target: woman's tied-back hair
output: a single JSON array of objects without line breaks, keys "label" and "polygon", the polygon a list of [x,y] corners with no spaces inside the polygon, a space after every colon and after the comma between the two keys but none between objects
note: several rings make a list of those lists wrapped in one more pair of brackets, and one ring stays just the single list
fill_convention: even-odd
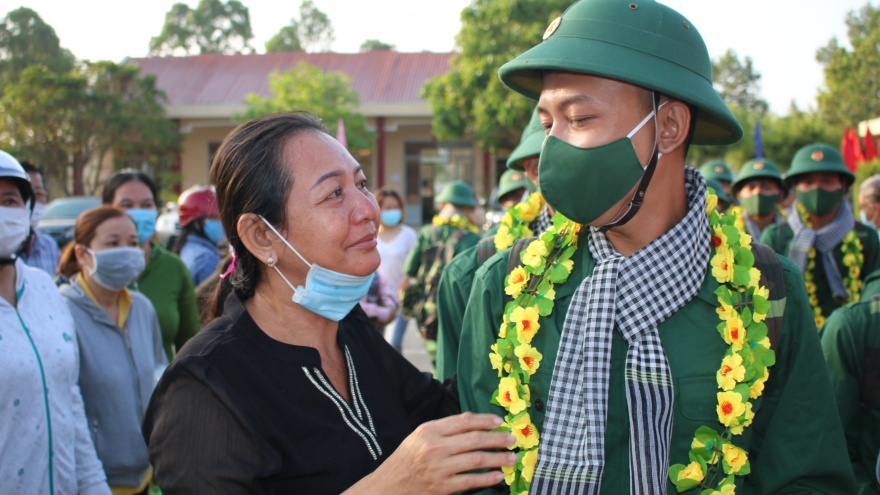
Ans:
[{"label": "woman's tied-back hair", "polygon": [[210,170],[211,182],[215,187],[220,217],[230,245],[236,254],[236,267],[234,273],[229,277],[236,295],[243,300],[252,296],[259,278],[259,263],[266,260],[258,260],[246,249],[237,232],[237,220],[246,212],[260,215],[283,232],[286,222],[286,203],[294,178],[285,162],[284,149],[289,140],[296,135],[307,131],[328,133],[316,116],[306,112],[286,112],[272,114],[254,119],[239,126],[226,137],[215,156]]}]

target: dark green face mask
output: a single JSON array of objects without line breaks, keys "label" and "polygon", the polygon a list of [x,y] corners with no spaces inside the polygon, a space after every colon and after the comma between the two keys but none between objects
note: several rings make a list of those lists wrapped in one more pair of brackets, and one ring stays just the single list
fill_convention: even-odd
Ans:
[{"label": "dark green face mask", "polygon": [[[652,111],[629,135],[605,145],[589,148],[580,148],[553,136],[547,136],[540,156],[538,173],[540,188],[545,199],[553,208],[572,220],[583,225],[592,223],[612,208],[638,184],[645,174],[645,169],[639,160],[630,137],[640,130],[657,112]],[[624,212],[614,224],[621,225],[631,217]],[[655,164],[658,157],[655,147],[651,163]]]},{"label": "dark green face mask", "polygon": [[760,193],[740,199],[740,203],[744,210],[752,217],[763,217],[771,214],[774,212],[779,200],[779,194],[765,195]]},{"label": "dark green face mask", "polygon": [[796,195],[798,202],[802,204],[808,213],[818,216],[823,216],[832,213],[841,203],[843,196],[843,188],[833,191],[827,191],[818,187],[810,191],[804,192],[797,190]]}]

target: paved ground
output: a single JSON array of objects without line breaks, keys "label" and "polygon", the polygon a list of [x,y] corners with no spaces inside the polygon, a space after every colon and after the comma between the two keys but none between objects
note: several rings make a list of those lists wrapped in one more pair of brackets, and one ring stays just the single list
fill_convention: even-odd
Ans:
[{"label": "paved ground", "polygon": [[423,340],[419,334],[414,320],[410,320],[403,341],[403,355],[419,369],[423,371],[432,372],[434,371],[427,353],[424,346]]}]

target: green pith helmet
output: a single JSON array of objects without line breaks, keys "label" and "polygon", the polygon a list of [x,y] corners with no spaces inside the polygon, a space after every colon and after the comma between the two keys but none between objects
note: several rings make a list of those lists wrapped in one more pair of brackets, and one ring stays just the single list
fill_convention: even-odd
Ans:
[{"label": "green pith helmet", "polygon": [[703,39],[695,27],[678,12],[653,0],[636,0],[629,2],[618,0],[581,0],[568,8],[561,17],[551,23],[544,34],[544,41],[501,67],[499,73],[502,82],[515,91],[536,100],[542,89],[542,76],[545,71],[565,71],[596,75],[631,83],[686,102],[698,108],[696,126],[692,143],[700,145],[733,144],[741,139],[744,131],[713,87],[710,58]]},{"label": "green pith helmet", "polygon": [[536,107],[527,126],[523,131],[520,142],[507,159],[507,167],[514,170],[523,171],[523,161],[528,158],[533,157],[539,157],[545,136],[544,129],[540,121]]},{"label": "green pith helmet", "polygon": [[712,188],[719,200],[729,204],[733,203],[730,197],[725,193],[721,184],[715,179],[708,179],[707,177],[706,181],[707,187]]},{"label": "green pith helmet", "polygon": [[435,199],[435,202],[442,203],[449,203],[456,206],[471,207],[476,207],[477,205],[475,201],[473,189],[467,182],[461,181],[453,181],[445,185],[439,194]]},{"label": "green pith helmet", "polygon": [[702,175],[707,179],[731,183],[735,180],[732,172],[725,162],[721,160],[713,160],[702,165],[699,170]]},{"label": "green pith helmet", "polygon": [[523,172],[515,170],[506,170],[500,178],[497,195],[498,199],[509,193],[519,189],[523,189],[527,188],[526,181],[528,180]]},{"label": "green pith helmet", "polygon": [[830,172],[839,174],[846,183],[846,187],[851,186],[855,180],[855,176],[847,169],[842,156],[836,148],[823,143],[815,143],[802,148],[797,152],[792,160],[791,166],[784,179],[787,186],[791,189],[796,184],[798,176],[815,172]]},{"label": "green pith helmet", "polygon": [[747,181],[751,179],[766,178],[775,180],[778,184],[783,195],[787,192],[787,188],[784,183],[783,177],[775,163],[765,159],[752,159],[745,163],[742,167],[736,179],[731,186],[731,192],[734,197],[738,196],[739,189],[744,186]]}]

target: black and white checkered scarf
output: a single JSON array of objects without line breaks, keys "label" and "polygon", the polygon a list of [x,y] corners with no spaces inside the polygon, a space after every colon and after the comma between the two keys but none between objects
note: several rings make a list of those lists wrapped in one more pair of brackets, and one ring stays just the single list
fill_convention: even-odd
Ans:
[{"label": "black and white checkered scarf", "polygon": [[533,221],[529,225],[530,230],[537,236],[548,230],[552,225],[552,216],[550,206],[546,203],[541,211]]},{"label": "black and white checkered scarf", "polygon": [[822,257],[826,278],[832,291],[834,299],[841,303],[849,299],[850,295],[844,284],[843,280],[833,255],[833,250],[855,226],[854,216],[848,202],[844,200],[831,223],[816,231],[805,225],[801,219],[795,204],[789,222],[794,232],[794,236],[789,249],[788,258],[799,267],[802,273],[806,273],[809,251],[814,246]]},{"label": "black and white checkered scarf", "polygon": [[599,494],[604,469],[605,437],[613,331],[620,331],[629,346],[625,367],[626,390],[630,424],[630,494],[665,495],[673,415],[673,390],[671,373],[658,331],[658,325],[686,305],[699,291],[707,269],[711,242],[706,210],[706,182],[694,169],[685,168],[688,212],[683,220],[666,233],[630,257],[624,257],[615,251],[604,233],[590,229],[588,244],[596,265],[594,272],[582,282],[574,295],[566,316],[551,386],[539,457],[532,486],[532,493],[551,494]]}]

